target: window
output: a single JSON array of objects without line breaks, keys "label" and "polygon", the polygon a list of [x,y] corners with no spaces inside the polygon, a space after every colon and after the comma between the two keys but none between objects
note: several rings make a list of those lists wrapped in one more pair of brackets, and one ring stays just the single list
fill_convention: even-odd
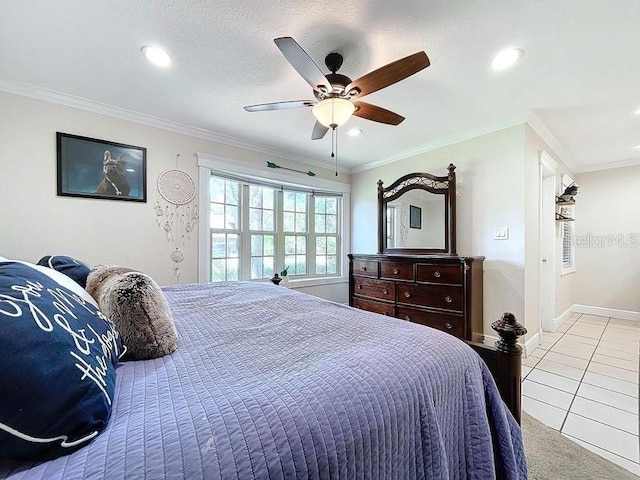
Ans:
[{"label": "window", "polygon": [[396,217],[397,211],[395,205],[391,206],[391,205],[387,207],[387,226],[386,230],[387,234],[387,247],[391,248],[395,247],[396,225],[397,222]]},{"label": "window", "polygon": [[[575,221],[561,221],[562,235],[562,274],[568,274],[576,271],[575,262]],[[575,219],[575,205],[562,205],[559,213],[565,217]],[[573,179],[564,173],[562,176],[562,192],[568,186],[574,183]]]},{"label": "window", "polygon": [[341,275],[341,234],[342,196],[290,189],[273,185],[253,184],[240,180],[210,176],[211,282],[267,279],[286,268],[289,276],[300,278],[334,277]]},{"label": "window", "polygon": [[240,206],[239,184],[222,179],[212,177],[210,183],[210,216],[211,238],[211,275],[212,281],[232,280],[239,280],[240,230],[241,232],[239,204]]}]

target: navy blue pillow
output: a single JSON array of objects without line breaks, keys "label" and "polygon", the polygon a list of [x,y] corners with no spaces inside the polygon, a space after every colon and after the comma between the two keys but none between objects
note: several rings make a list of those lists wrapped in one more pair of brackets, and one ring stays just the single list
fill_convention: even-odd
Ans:
[{"label": "navy blue pillow", "polygon": [[112,323],[94,306],[39,271],[25,264],[16,262],[0,262],[0,458],[43,460],[71,453],[90,442],[107,425],[114,399],[116,367],[123,350],[119,334]]},{"label": "navy blue pillow", "polygon": [[65,256],[45,256],[36,263],[39,265],[48,267],[63,273],[71,278],[84,288],[86,287],[87,278],[90,272],[90,268],[85,264],[71,257]]}]

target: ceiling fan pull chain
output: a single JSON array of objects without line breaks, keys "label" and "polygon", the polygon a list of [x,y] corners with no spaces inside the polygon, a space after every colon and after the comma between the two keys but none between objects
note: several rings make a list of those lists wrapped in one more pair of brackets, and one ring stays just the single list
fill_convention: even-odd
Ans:
[{"label": "ceiling fan pull chain", "polygon": [[332,128],[332,132],[331,135],[332,135],[331,139],[332,147],[331,158],[334,158],[335,156],[334,142],[335,138],[335,128]]},{"label": "ceiling fan pull chain", "polygon": [[336,126],[332,127],[332,149],[331,158],[335,158],[335,176],[338,176],[337,165],[338,167],[338,139],[336,130]]},{"label": "ceiling fan pull chain", "polygon": [[337,172],[338,164],[338,137],[336,129],[334,127],[335,139],[335,175],[337,178],[338,174],[338,170]]}]

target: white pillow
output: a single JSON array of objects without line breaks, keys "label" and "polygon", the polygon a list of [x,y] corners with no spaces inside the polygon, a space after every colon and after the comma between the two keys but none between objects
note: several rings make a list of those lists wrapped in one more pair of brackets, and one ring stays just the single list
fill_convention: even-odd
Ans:
[{"label": "white pillow", "polygon": [[5,259],[4,257],[0,257],[0,261],[12,261],[23,264],[36,270],[46,275],[63,287],[69,290],[87,302],[98,308],[100,307],[90,294],[71,278],[66,275],[51,268],[37,265],[28,262]]}]

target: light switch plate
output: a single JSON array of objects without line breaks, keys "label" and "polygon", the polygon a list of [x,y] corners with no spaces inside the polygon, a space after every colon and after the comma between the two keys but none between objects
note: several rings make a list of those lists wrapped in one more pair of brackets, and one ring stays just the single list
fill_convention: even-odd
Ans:
[{"label": "light switch plate", "polygon": [[507,227],[494,227],[494,240],[507,240],[509,237],[509,228]]}]

